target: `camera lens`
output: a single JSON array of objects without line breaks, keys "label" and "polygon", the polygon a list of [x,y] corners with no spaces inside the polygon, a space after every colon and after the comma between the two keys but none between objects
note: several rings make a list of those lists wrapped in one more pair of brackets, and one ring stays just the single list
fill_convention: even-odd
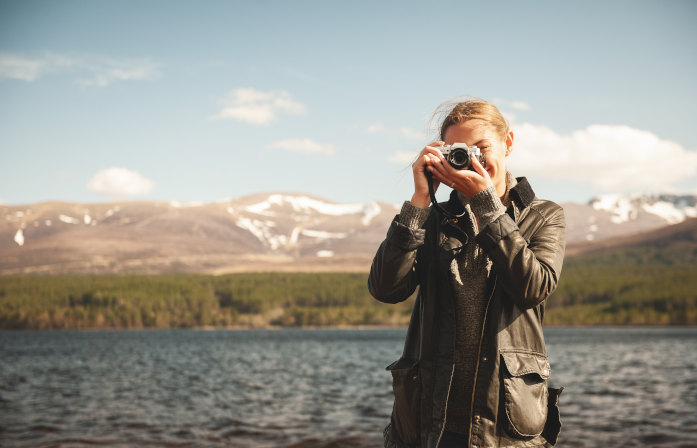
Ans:
[{"label": "camera lens", "polygon": [[468,152],[458,148],[451,152],[449,159],[448,158],[449,162],[454,168],[461,169],[469,165],[469,156]]}]

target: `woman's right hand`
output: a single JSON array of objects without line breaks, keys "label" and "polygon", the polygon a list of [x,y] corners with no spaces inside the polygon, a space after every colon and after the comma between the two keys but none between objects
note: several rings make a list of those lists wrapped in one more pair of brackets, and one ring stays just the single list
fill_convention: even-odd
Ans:
[{"label": "woman's right hand", "polygon": [[[412,165],[414,184],[414,193],[411,200],[412,205],[422,208],[428,208],[431,202],[430,197],[428,182],[425,171],[430,166],[436,163],[440,163],[445,159],[437,148],[445,143],[441,141],[437,141],[428,145],[422,150],[417,159]],[[433,188],[435,193],[440,183],[433,178]]]}]

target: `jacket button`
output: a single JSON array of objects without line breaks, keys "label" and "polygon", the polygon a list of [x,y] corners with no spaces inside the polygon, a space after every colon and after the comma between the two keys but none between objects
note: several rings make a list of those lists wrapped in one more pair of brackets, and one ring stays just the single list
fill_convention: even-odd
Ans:
[{"label": "jacket button", "polygon": [[479,423],[481,419],[479,414],[475,414],[474,419],[475,423]]},{"label": "jacket button", "polygon": [[487,362],[488,360],[489,359],[485,356],[482,357],[482,362]]},{"label": "jacket button", "polygon": [[414,375],[412,379],[413,381],[417,381],[418,380],[418,376]]}]

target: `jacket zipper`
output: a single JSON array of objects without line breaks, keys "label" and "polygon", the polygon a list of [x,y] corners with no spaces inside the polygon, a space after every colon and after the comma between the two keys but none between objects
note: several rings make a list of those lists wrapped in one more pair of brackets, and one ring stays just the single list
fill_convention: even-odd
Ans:
[{"label": "jacket zipper", "polygon": [[[497,282],[497,278],[494,276],[494,283],[491,294],[488,299],[483,321],[482,332],[481,331],[477,357],[477,362],[475,366],[474,382],[470,409],[470,418],[472,418],[474,403],[474,398],[479,365],[479,359],[481,355],[481,349],[487,316],[489,307]],[[446,399],[442,426],[435,448],[438,448],[439,445],[445,430],[447,419],[447,412],[449,397],[454,376],[455,365],[453,362],[452,366],[450,379]],[[471,439],[472,425],[469,421],[468,428],[468,447],[471,443]]]},{"label": "jacket zipper", "polygon": [[[482,347],[483,338],[486,327],[487,316],[491,300],[495,290],[497,282],[497,278],[495,275],[494,280],[494,284],[486,306],[485,311],[481,334],[480,333],[480,338],[477,356],[477,361],[475,367],[474,377],[472,389],[472,393],[470,409],[470,421],[468,425],[468,446],[471,446],[472,428],[472,421],[474,410],[474,404],[476,387]],[[447,399],[446,401],[446,410],[447,408]]]},{"label": "jacket zipper", "polygon": [[434,448],[438,448],[439,445],[445,430],[447,419],[447,412],[449,397],[454,376],[455,367],[455,363],[452,364],[450,379],[446,399],[444,412],[444,416],[442,426],[438,439]]}]

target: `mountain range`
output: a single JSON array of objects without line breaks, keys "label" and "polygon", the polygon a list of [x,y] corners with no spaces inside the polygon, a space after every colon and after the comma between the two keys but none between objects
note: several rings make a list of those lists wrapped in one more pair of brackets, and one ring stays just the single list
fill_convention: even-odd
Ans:
[{"label": "mountain range", "polygon": [[[216,273],[263,271],[326,271],[365,272],[394,215],[399,212],[400,205],[377,202],[342,204],[304,194],[273,193],[259,194],[213,202],[140,202],[82,203],[48,202],[18,206],[0,205],[0,274],[139,273],[187,272]],[[697,216],[697,195],[606,195],[592,200],[585,204],[563,203],[567,221],[567,255],[571,256],[604,247],[652,238],[650,231],[671,232],[672,226]]]}]

